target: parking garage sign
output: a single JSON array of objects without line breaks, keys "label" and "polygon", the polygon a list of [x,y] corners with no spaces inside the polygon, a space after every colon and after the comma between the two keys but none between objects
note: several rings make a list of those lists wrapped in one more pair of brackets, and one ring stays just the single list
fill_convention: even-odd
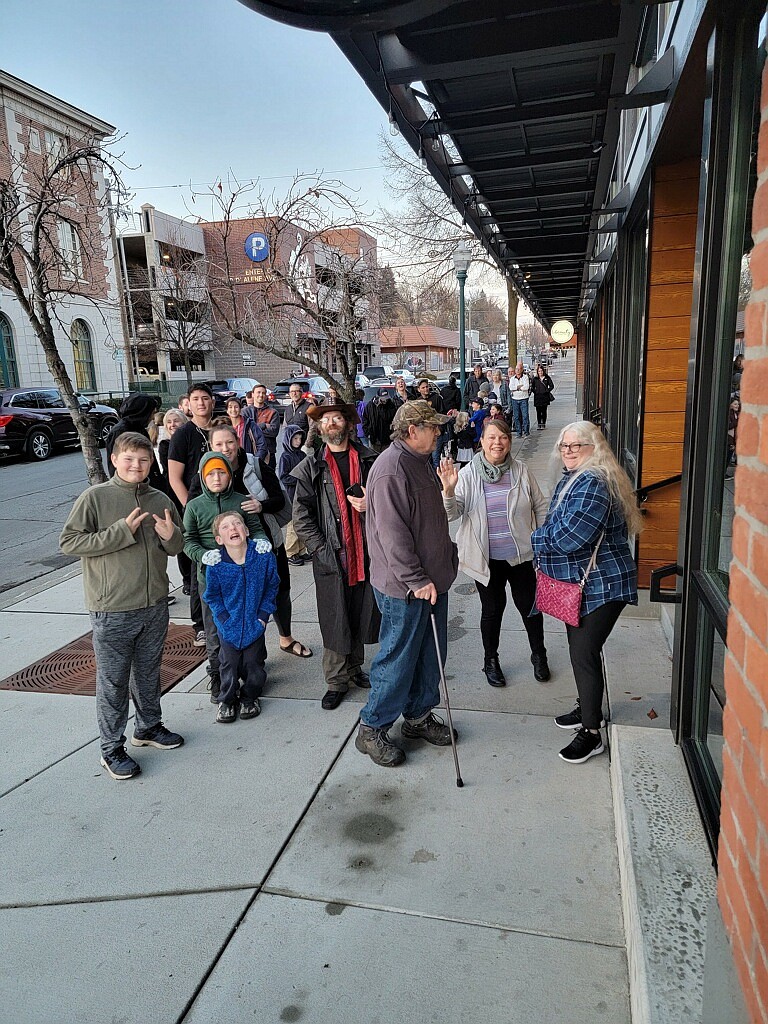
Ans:
[{"label": "parking garage sign", "polygon": [[247,236],[244,245],[244,250],[246,255],[251,261],[256,263],[264,261],[269,256],[269,244],[267,236],[260,232],[253,232]]}]

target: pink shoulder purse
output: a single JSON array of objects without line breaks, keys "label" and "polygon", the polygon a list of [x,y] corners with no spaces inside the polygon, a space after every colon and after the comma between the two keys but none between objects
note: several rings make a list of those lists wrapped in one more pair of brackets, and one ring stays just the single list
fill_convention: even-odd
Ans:
[{"label": "pink shoulder purse", "polygon": [[584,587],[590,574],[596,563],[597,553],[604,536],[604,531],[598,540],[589,563],[580,582],[576,583],[554,579],[537,568],[536,573],[536,606],[539,611],[577,628],[580,623],[580,611]]}]

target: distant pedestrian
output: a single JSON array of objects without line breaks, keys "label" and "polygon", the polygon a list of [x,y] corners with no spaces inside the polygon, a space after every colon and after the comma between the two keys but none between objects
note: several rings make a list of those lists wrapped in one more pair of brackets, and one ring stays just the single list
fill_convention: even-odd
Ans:
[{"label": "distant pedestrian", "polygon": [[289,387],[289,392],[290,404],[285,408],[284,413],[283,423],[285,427],[292,426],[296,426],[300,427],[305,435],[308,433],[308,418],[307,413],[313,402],[304,398],[304,393],[300,384],[296,383],[292,383]]},{"label": "distant pedestrian", "polygon": [[537,415],[537,429],[541,430],[546,428],[548,406],[553,400],[554,383],[541,364],[537,364],[536,373],[531,382],[534,404]]},{"label": "distant pedestrian", "polygon": [[[290,425],[285,428],[282,440],[282,451],[280,456],[278,473],[281,484],[285,491],[288,498],[292,505],[295,494],[296,481],[292,474],[292,470],[306,457],[306,453],[302,450],[306,435],[298,425]],[[311,560],[305,546],[296,535],[292,517],[290,522],[285,526],[285,546],[288,562],[295,566],[302,566],[305,561]]]},{"label": "distant pedestrian", "polygon": [[474,455],[475,437],[476,437],[474,424],[470,423],[470,418],[468,412],[462,411],[457,414],[454,429],[456,448],[456,460],[460,468],[469,463]]},{"label": "distant pedestrian", "polygon": [[474,430],[474,447],[479,444],[481,434],[484,421],[489,415],[489,411],[484,405],[482,394],[480,394],[470,401],[470,421]]},{"label": "distant pedestrian", "polygon": [[125,780],[140,774],[140,765],[124,750],[130,695],[136,708],[132,745],[171,749],[182,746],[184,739],[163,726],[161,713],[160,666],[169,622],[167,560],[182,551],[181,522],[170,498],[147,482],[155,458],[150,441],[142,434],[127,431],[116,439],[110,459],[116,472],[110,481],[87,488],[76,501],[60,536],[61,552],[81,558],[86,603],[90,611],[93,647],[96,659],[96,708],[101,750],[101,763],[113,779]]},{"label": "distant pedestrian", "polygon": [[267,653],[264,635],[269,617],[276,610],[276,598],[279,582],[275,557],[267,541],[250,541],[243,517],[238,512],[225,512],[214,519],[212,526],[215,541],[219,546],[219,561],[209,558],[203,599],[210,608],[220,641],[219,662],[221,683],[216,721],[225,724],[233,723],[238,715],[244,720],[255,718],[261,713],[260,699],[266,679],[265,665]]},{"label": "distant pedestrian", "polygon": [[262,457],[272,466],[276,466],[276,456],[277,438],[280,428],[280,419],[276,410],[267,404],[267,389],[262,385],[257,385],[252,389],[253,405],[243,410],[243,414],[246,419],[253,419],[261,429],[266,443],[267,453]]},{"label": "distant pedestrian", "polygon": [[378,453],[382,452],[391,442],[391,425],[397,410],[387,388],[380,388],[378,394],[365,408],[363,418],[363,426],[371,448]]},{"label": "distant pedestrian", "polygon": [[[168,482],[176,497],[182,518],[187,504],[189,489],[197,473],[201,457],[209,448],[208,432],[211,424],[214,403],[212,391],[204,382],[192,385],[187,402],[191,419],[176,430],[170,440],[167,458],[167,472]],[[190,601],[191,615],[195,629],[194,646],[206,646],[205,631],[202,625],[203,616],[196,572],[192,571],[190,579]]]},{"label": "distant pedestrian", "polygon": [[530,432],[529,409],[529,402],[531,386],[529,375],[524,371],[523,362],[519,361],[516,365],[514,373],[509,380],[509,386],[511,398],[510,406],[512,413],[512,425],[518,437],[529,436]]},{"label": "distant pedestrian", "polygon": [[230,398],[227,403],[226,408],[229,419],[237,435],[239,445],[246,453],[251,454],[261,459],[265,459],[268,451],[266,440],[262,429],[253,418],[243,416],[239,398]]},{"label": "distant pedestrian", "polygon": [[[421,378],[417,384],[417,398],[428,403],[438,414],[445,414],[443,399],[438,391],[432,387],[428,378]],[[441,428],[432,453],[431,459],[434,469],[438,467],[445,443],[447,419]]]},{"label": "distant pedestrian", "polygon": [[[168,480],[168,456],[171,439],[177,430],[189,421],[177,407],[169,410],[163,415],[163,428],[166,436],[158,441],[158,458],[164,476],[166,480],[166,490],[174,504],[181,519],[183,515],[183,507]],[[178,566],[182,577],[182,593],[186,596],[191,596],[192,577],[194,573],[192,563],[182,550],[177,557]],[[191,615],[195,632],[204,631],[199,599],[191,610]]]},{"label": "distant pedestrian", "polygon": [[473,373],[465,380],[464,395],[464,405],[468,409],[472,400],[477,397],[481,386],[486,380],[483,373],[482,364],[476,363],[473,368]]},{"label": "distant pedestrian", "polygon": [[380,647],[371,667],[371,694],[362,712],[355,747],[372,758],[375,764],[389,768],[405,762],[405,752],[391,740],[387,731],[402,714],[401,735],[444,747],[452,742],[449,730],[433,712],[440,702],[439,687],[440,670],[429,614],[435,614],[442,662],[446,658],[448,591],[457,574],[457,550],[450,537],[439,484],[431,465],[431,455],[446,417],[436,412],[428,403],[420,400],[401,406],[393,422],[394,442],[375,462],[368,480],[368,513],[366,529],[371,559],[371,582],[382,617]]},{"label": "distant pedestrian", "polygon": [[406,402],[414,399],[414,393],[408,388],[404,379],[401,375],[395,378],[395,394],[393,400],[397,409]]},{"label": "distant pedestrian", "polygon": [[491,378],[491,384],[492,390],[503,410],[507,411],[511,398],[508,384],[500,369],[494,369]]},{"label": "distant pedestrian", "polygon": [[444,409],[443,410],[446,414],[453,410],[460,411],[462,402],[462,395],[457,383],[457,377],[453,374],[449,374],[448,383],[442,390],[442,396]]},{"label": "distant pedestrian", "polygon": [[626,604],[637,604],[637,572],[628,539],[642,530],[642,520],[631,481],[616,460],[601,431],[589,421],[577,421],[562,428],[555,449],[563,463],[563,475],[552,496],[546,521],[532,533],[532,546],[539,568],[551,578],[572,583],[581,582],[593,557],[596,561],[584,585],[578,626],[566,625],[569,652],[578,694],[575,710],[554,719],[559,728],[577,730],[573,741],[560,751],[560,757],[568,763],[581,763],[605,750],[600,733],[602,722],[602,703],[605,685],[602,663],[602,649]]}]

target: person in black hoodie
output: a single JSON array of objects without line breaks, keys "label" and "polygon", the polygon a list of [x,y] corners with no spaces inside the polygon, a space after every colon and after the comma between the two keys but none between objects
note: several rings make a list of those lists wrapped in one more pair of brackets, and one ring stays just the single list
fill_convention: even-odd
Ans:
[{"label": "person in black hoodie", "polygon": [[[296,487],[296,480],[291,475],[292,470],[307,456],[303,449],[306,438],[306,433],[298,424],[289,424],[285,429],[282,441],[282,450],[279,461],[278,474],[283,487],[292,505]],[[292,521],[286,525],[285,536],[285,548],[289,563],[295,566],[300,566],[311,559],[304,544],[297,536]]]},{"label": "person in black hoodie", "polygon": [[[158,410],[160,403],[158,397],[139,393],[128,395],[121,405],[119,411],[120,418],[107,436],[105,445],[108,476],[112,477],[115,472],[111,457],[115,441],[122,433],[133,432],[141,434],[150,440],[147,428]],[[147,481],[150,485],[165,494],[169,493],[167,482],[155,458],[153,461]]]},{"label": "person in black hoodie", "polygon": [[456,383],[457,378],[454,374],[450,374],[448,384],[443,388],[441,393],[444,407],[443,411],[447,413],[453,410],[459,411],[461,409],[462,399],[461,392]]}]

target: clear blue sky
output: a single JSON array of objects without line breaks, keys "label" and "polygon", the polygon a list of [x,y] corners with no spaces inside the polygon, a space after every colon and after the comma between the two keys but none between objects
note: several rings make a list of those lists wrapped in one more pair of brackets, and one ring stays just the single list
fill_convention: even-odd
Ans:
[{"label": "clear blue sky", "polygon": [[185,215],[181,189],[168,186],[212,183],[231,169],[242,180],[273,177],[276,188],[297,170],[334,172],[372,208],[385,199],[376,138],[385,115],[329,36],[283,26],[252,12],[235,0],[137,0],[125,4],[111,0],[0,0],[0,68],[116,126],[124,139],[125,162],[140,168],[125,173],[127,185],[136,193],[135,207],[146,201],[177,216]]}]

